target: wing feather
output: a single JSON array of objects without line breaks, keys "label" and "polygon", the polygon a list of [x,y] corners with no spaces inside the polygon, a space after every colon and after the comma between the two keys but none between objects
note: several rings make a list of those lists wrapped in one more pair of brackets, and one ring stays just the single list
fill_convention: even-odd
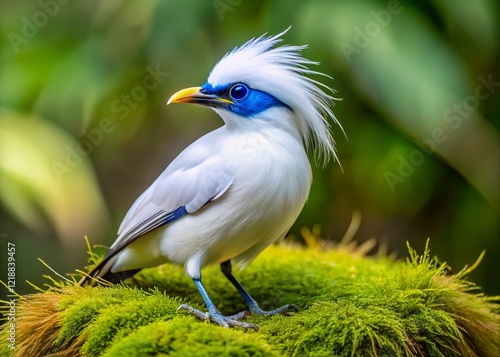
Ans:
[{"label": "wing feather", "polygon": [[123,249],[137,239],[149,232],[169,223],[181,218],[185,215],[195,212],[208,203],[222,196],[230,187],[234,180],[231,168],[217,153],[213,146],[217,144],[219,130],[216,130],[199,139],[184,150],[134,203],[125,216],[118,231],[118,236],[101,262],[79,284],[86,284],[93,277],[102,277],[109,273],[114,257]]},{"label": "wing feather", "polygon": [[169,166],[147,190],[139,197],[126,214],[118,232],[119,236],[112,246],[109,254],[115,253],[139,237],[163,225],[180,218],[186,214],[194,213],[209,202],[220,197],[231,185],[234,179],[223,161],[212,157],[192,167],[183,167],[177,168]]}]

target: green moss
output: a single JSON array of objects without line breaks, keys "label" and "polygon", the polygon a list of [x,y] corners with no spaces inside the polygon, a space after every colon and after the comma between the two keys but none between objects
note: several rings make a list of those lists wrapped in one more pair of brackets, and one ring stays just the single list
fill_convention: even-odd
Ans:
[{"label": "green moss", "polygon": [[192,318],[178,317],[168,321],[159,321],[142,327],[111,346],[103,356],[108,357],[160,356],[184,356],[188,357],[223,356],[279,356],[259,335],[233,330],[226,330],[207,323],[200,323]]},{"label": "green moss", "polygon": [[[250,316],[246,319],[262,328],[258,333],[236,329],[227,329],[198,320],[185,312],[175,311],[184,300],[204,308],[196,289],[181,267],[167,265],[143,271],[135,277],[141,289],[129,286],[95,287],[62,286],[45,293],[30,295],[18,303],[18,328],[27,340],[14,355],[31,356],[26,351],[46,351],[47,355],[96,356],[274,356],[422,356],[500,356],[500,320],[498,298],[484,297],[465,277],[468,270],[450,276],[445,265],[434,262],[427,251],[421,257],[411,250],[410,258],[405,262],[382,257],[368,258],[351,250],[335,249],[328,250],[275,246],[270,248],[245,270],[236,272],[236,276],[263,308],[272,308],[293,302],[300,307],[299,313],[288,316]],[[214,266],[204,271],[203,279],[214,301],[224,314],[232,314],[245,308],[242,299]],[[0,345],[0,356],[7,356],[7,349]],[[0,334],[6,335],[5,326]]]},{"label": "green moss", "polygon": [[82,347],[82,351],[85,356],[99,356],[114,341],[118,341],[141,326],[147,325],[154,321],[171,319],[176,313],[179,305],[179,300],[174,298],[170,298],[162,294],[153,294],[154,295],[145,294],[134,296],[127,299],[122,299],[120,304],[114,304],[102,309],[95,319],[91,323],[86,330],[93,331],[87,337],[85,342]]},{"label": "green moss", "polygon": [[76,294],[63,294],[64,297],[59,305],[60,317],[62,321],[60,333],[55,343],[60,343],[80,334],[91,322],[103,315],[114,310],[125,302],[136,302],[146,298],[146,293],[137,289],[132,289],[121,286],[117,286],[111,289],[102,287],[92,289],[80,288],[76,287]]},{"label": "green moss", "polygon": [[[262,308],[270,308],[289,303],[293,303],[303,309],[333,293],[335,294],[344,292],[343,286],[351,286],[352,280],[367,275],[372,275],[373,271],[379,269],[386,264],[390,266],[394,263],[383,258],[376,264],[369,260],[362,257],[339,251],[331,251],[309,250],[292,247],[269,247],[265,253],[249,266],[240,272],[236,269],[235,276],[252,296],[259,302]],[[185,275],[183,268],[167,264],[161,267],[153,269],[146,269],[137,275],[137,279],[143,288],[156,287],[169,295],[186,297],[187,301],[193,301],[199,304],[204,304],[202,300],[190,279]],[[209,267],[203,273],[203,281],[217,306],[227,314],[231,314],[246,308],[242,299],[235,299],[235,291],[233,286],[226,280],[217,267]]]}]

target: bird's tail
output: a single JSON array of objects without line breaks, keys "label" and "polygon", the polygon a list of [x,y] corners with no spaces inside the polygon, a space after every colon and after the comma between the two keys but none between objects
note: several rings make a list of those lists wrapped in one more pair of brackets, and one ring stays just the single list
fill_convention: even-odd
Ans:
[{"label": "bird's tail", "polygon": [[131,277],[142,269],[137,269],[119,272],[111,272],[111,268],[118,257],[116,255],[110,256],[106,255],[100,263],[96,266],[77,283],[81,286],[88,285],[95,286],[101,283],[107,284],[105,283],[115,284],[119,283],[124,280]]}]

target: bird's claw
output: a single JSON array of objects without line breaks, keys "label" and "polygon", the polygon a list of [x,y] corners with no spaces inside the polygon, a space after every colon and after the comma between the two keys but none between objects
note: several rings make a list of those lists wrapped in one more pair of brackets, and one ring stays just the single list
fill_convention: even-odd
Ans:
[{"label": "bird's claw", "polygon": [[296,305],[292,304],[288,304],[276,309],[268,311],[263,310],[256,304],[250,304],[249,307],[250,312],[255,315],[264,315],[273,316],[277,314],[280,314],[288,316],[290,311],[291,312],[298,312],[298,308]]},{"label": "bird's claw", "polygon": [[228,328],[230,326],[237,327],[241,327],[247,329],[252,329],[256,331],[259,329],[256,325],[240,321],[238,320],[245,317],[251,314],[247,311],[243,311],[237,314],[230,316],[224,316],[218,310],[213,311],[203,312],[194,308],[188,304],[184,304],[178,307],[178,311],[185,310],[202,320],[206,320],[214,322],[221,326]]}]

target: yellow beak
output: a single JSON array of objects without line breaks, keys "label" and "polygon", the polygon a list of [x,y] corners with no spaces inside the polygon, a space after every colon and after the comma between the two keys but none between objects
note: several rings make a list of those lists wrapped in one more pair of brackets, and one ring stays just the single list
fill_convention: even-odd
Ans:
[{"label": "yellow beak", "polygon": [[230,104],[234,104],[231,100],[214,95],[210,94],[206,94],[201,92],[201,87],[191,87],[179,91],[170,97],[166,105],[173,103],[191,103],[198,104],[204,106],[216,108],[224,107]]}]

